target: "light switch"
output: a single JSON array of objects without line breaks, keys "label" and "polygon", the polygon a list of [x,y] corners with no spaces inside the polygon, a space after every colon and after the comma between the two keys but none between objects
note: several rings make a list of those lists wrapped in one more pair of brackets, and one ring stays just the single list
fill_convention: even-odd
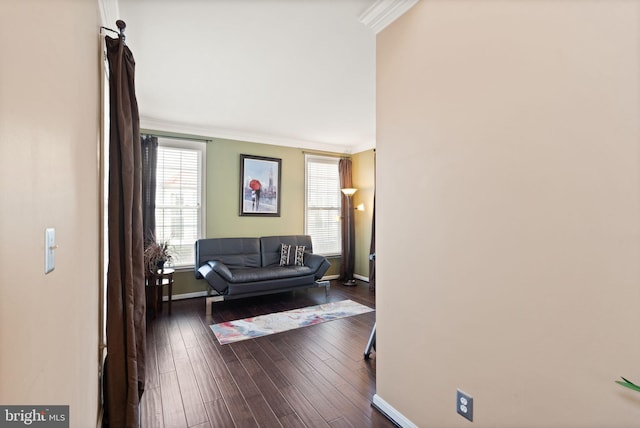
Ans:
[{"label": "light switch", "polygon": [[55,240],[55,228],[47,228],[45,231],[45,274],[47,274],[54,270],[55,266],[55,251],[56,247]]}]

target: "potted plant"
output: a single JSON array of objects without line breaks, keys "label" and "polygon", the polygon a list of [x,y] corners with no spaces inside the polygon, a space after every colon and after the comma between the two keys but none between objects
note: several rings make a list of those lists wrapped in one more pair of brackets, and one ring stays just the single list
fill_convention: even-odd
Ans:
[{"label": "potted plant", "polygon": [[158,270],[162,271],[164,267],[165,263],[172,261],[172,256],[169,247],[168,242],[156,242],[155,240],[150,242],[145,246],[144,257],[145,269],[150,273],[157,273]]}]

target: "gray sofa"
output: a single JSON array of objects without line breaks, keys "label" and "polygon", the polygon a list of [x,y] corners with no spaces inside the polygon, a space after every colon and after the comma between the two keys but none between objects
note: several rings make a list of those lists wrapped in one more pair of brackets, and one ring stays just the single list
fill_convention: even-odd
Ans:
[{"label": "gray sofa", "polygon": [[[327,294],[329,290],[329,281],[320,280],[331,265],[325,257],[313,253],[311,237],[306,235],[291,235],[287,236],[272,236],[256,238],[208,238],[195,241],[195,273],[196,279],[205,279],[215,294],[206,299],[206,313],[211,314],[211,303],[227,300],[294,290],[304,288],[324,286]],[[282,244],[305,247],[302,265],[280,265]]]}]

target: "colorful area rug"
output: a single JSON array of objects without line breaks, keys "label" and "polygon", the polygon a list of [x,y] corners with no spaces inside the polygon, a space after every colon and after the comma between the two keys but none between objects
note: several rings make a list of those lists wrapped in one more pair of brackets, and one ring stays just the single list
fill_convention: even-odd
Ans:
[{"label": "colorful area rug", "polygon": [[346,300],[282,312],[269,314],[233,321],[216,324],[210,326],[220,344],[226,344],[286,331],[373,311],[373,309],[349,300]]}]

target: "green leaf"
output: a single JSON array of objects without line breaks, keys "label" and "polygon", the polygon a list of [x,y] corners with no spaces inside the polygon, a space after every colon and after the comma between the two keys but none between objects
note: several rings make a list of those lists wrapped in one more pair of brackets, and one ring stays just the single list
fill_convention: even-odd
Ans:
[{"label": "green leaf", "polygon": [[638,392],[640,392],[640,386],[637,385],[629,381],[623,377],[622,376],[623,381],[614,381],[620,385]]}]

